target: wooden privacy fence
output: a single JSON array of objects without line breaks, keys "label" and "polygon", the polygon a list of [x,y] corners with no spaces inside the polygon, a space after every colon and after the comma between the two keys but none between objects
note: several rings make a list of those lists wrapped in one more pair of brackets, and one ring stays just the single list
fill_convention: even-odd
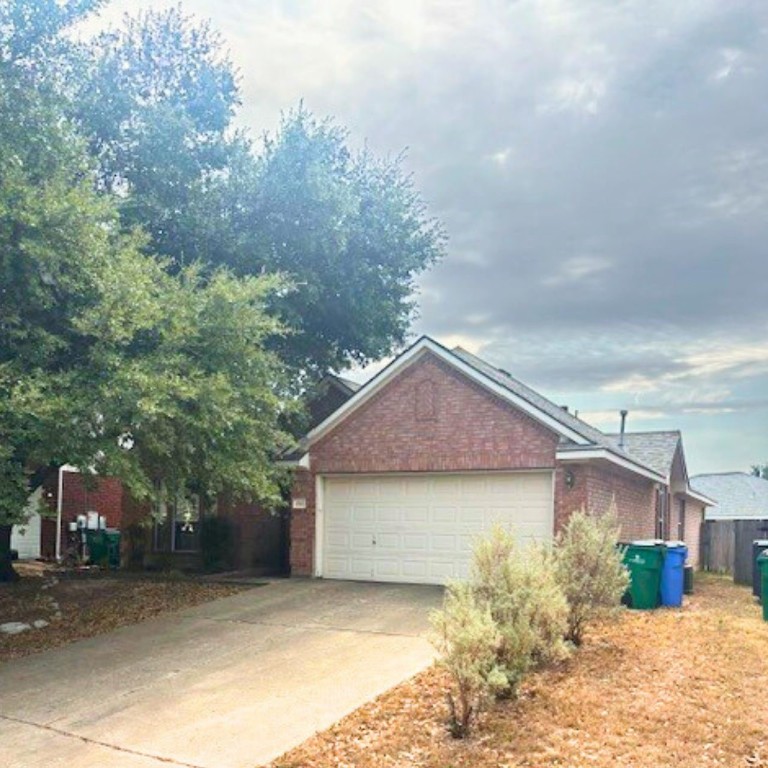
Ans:
[{"label": "wooden privacy fence", "polygon": [[758,539],[768,539],[768,519],[764,520],[714,520],[706,521],[702,524],[701,545],[701,561],[703,570],[729,573],[733,575],[735,583],[752,584],[753,554],[753,540]]}]

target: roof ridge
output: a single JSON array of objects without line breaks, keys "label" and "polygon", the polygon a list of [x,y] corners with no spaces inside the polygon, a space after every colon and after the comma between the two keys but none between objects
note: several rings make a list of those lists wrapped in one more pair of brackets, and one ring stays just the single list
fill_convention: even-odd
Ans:
[{"label": "roof ridge", "polygon": [[[682,431],[679,429],[672,429],[668,430],[627,430],[623,433],[626,435],[674,435],[682,436]],[[607,434],[620,436],[620,432],[612,432]]]}]

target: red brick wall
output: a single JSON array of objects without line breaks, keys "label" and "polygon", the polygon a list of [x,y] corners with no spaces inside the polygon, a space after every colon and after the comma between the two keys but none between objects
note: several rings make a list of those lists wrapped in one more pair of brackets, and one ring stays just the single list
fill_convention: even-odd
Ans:
[{"label": "red brick wall", "polygon": [[[82,474],[75,472],[63,471],[63,479],[61,541],[62,556],[66,549],[69,532],[69,523],[76,520],[77,516],[93,510],[106,517],[107,528],[121,528],[123,511],[123,489],[119,479],[108,477],[98,477],[88,478],[93,484],[91,488]],[[55,557],[56,523],[54,518],[45,522],[42,528],[41,553],[46,559]],[[58,501],[58,472],[53,472],[44,484],[44,495],[51,512],[55,513]]]},{"label": "red brick wall", "polygon": [[701,567],[700,556],[701,552],[700,545],[701,529],[704,516],[704,506],[690,501],[686,502],[685,535],[684,540],[688,547],[688,553],[687,562],[697,569]]},{"label": "red brick wall", "polygon": [[306,500],[306,509],[292,509],[290,519],[290,570],[293,575],[311,575],[313,571],[315,528],[315,483],[314,474],[304,469],[300,469],[295,472],[292,490],[292,499],[302,498]]},{"label": "red brick wall", "polygon": [[[559,464],[555,473],[554,500],[555,507],[554,512],[555,533],[559,532],[574,512],[587,508],[587,489],[586,470],[584,465],[574,465],[570,463],[566,465]],[[566,473],[570,473],[573,479],[572,486],[569,488],[566,482]]]},{"label": "red brick wall", "polygon": [[401,373],[384,388],[311,448],[312,470],[319,473],[342,472],[446,471],[541,468],[554,468],[557,435],[474,383],[429,353]]},{"label": "red brick wall", "polygon": [[615,501],[621,528],[620,536],[623,541],[654,538],[655,534],[656,502],[656,492],[654,482],[625,470],[607,465],[592,465],[587,468],[587,487],[588,505],[591,510],[599,514],[609,511],[612,501]]},{"label": "red brick wall", "polygon": [[[582,464],[568,463],[557,468],[555,486],[555,531],[560,530],[572,513],[583,508],[599,514],[609,511],[612,501],[615,501],[621,528],[621,539],[625,541],[635,539],[646,539],[655,537],[656,494],[654,482],[602,461]],[[570,489],[565,484],[566,471],[572,472],[573,483]]]}]

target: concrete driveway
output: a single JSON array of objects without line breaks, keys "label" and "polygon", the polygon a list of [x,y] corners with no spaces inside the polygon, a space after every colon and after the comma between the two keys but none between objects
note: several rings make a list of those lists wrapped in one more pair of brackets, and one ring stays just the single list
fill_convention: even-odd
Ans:
[{"label": "concrete driveway", "polygon": [[425,638],[428,610],[440,603],[441,589],[434,587],[370,584],[326,581],[286,580],[0,666],[0,763],[16,768],[65,766],[131,768],[236,768],[266,763],[369,700],[427,666],[434,652]]}]

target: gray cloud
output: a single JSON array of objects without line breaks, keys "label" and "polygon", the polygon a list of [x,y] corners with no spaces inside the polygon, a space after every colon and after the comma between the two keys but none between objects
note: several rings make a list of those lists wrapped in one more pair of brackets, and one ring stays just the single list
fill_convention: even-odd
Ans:
[{"label": "gray cloud", "polygon": [[[444,220],[451,238],[448,259],[421,279],[421,315],[415,330],[468,344],[512,372],[566,402],[574,398],[596,411],[629,403],[644,410],[649,426],[678,426],[677,417],[699,402],[699,420],[685,423],[704,448],[698,456],[705,468],[717,468],[730,435],[738,432],[729,466],[768,458],[768,443],[762,423],[768,375],[763,354],[768,352],[768,215],[768,5],[762,0],[626,0],[620,4],[596,0],[451,0],[372,1],[306,0],[222,4],[207,0],[187,0],[185,8],[212,19],[227,40],[244,79],[242,121],[257,133],[275,126],[279,112],[303,99],[315,112],[334,115],[380,153],[408,149],[408,162],[435,215]],[[742,403],[737,412],[759,414],[751,423],[727,420],[727,403]],[[109,19],[139,4],[122,0],[111,5]]]}]

